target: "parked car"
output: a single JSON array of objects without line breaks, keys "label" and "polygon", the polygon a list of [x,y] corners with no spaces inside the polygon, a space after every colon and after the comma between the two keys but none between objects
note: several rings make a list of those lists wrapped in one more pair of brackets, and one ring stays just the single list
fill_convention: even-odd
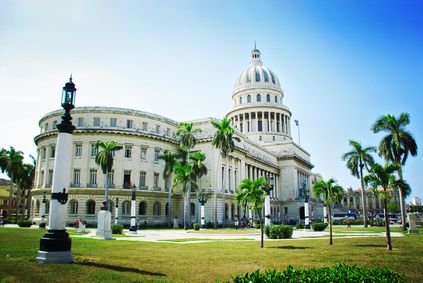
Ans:
[{"label": "parked car", "polygon": [[335,213],[332,218],[335,221],[349,220],[353,220],[357,219],[357,217],[356,213]]}]

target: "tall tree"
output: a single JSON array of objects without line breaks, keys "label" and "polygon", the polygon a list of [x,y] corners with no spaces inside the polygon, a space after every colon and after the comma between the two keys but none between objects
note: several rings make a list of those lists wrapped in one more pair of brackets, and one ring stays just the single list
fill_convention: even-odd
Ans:
[{"label": "tall tree", "polygon": [[[389,192],[397,190],[410,191],[409,185],[402,179],[396,179],[393,172],[398,172],[400,165],[396,163],[391,163],[391,164],[387,162],[383,167],[379,164],[376,163],[371,166],[370,174],[365,177],[365,182],[371,186],[374,191],[376,196],[383,198],[384,204],[384,216],[385,220],[386,240],[388,250],[392,250],[392,245],[390,233],[390,229],[388,216],[387,205],[387,201],[389,197]],[[382,193],[380,193],[379,189],[382,189]]]},{"label": "tall tree", "polygon": [[262,210],[265,197],[266,193],[265,194],[264,188],[270,187],[267,181],[264,177],[260,177],[255,180],[245,179],[240,183],[235,199],[240,205],[246,207],[247,204],[249,204],[251,209],[258,215],[261,233],[261,240],[260,247],[263,248],[264,246],[264,238],[262,218]]},{"label": "tall tree", "polygon": [[188,200],[189,202],[188,195],[190,192],[189,188],[197,189],[197,184],[193,179],[193,175],[192,166],[187,162],[177,162],[174,167],[174,171],[173,188],[179,186],[182,192],[184,201],[184,229],[187,230],[188,228]]},{"label": "tall tree", "polygon": [[[18,171],[17,184],[20,191],[20,197],[21,201],[18,202],[17,206],[20,207],[20,203],[27,207],[27,215],[29,218],[30,200],[30,191],[32,188],[35,175],[35,162],[34,157],[30,156],[33,160],[33,164],[26,163],[22,165]],[[22,218],[24,217],[24,213],[22,210]]]},{"label": "tall tree", "polygon": [[16,151],[14,147],[10,146],[10,150],[2,149],[0,151],[0,167],[2,172],[6,172],[8,176],[11,180],[9,192],[8,220],[12,219],[11,218],[12,207],[13,191],[13,183],[16,182],[18,170],[22,167],[23,159],[23,151]]},{"label": "tall tree", "polygon": [[[403,175],[402,168],[405,164],[409,155],[416,156],[418,148],[412,134],[405,128],[410,122],[410,118],[408,113],[401,113],[398,118],[393,115],[389,114],[379,117],[372,126],[372,129],[374,133],[384,132],[388,134],[380,140],[379,149],[379,154],[387,161],[399,164],[397,171],[400,180],[403,180]],[[399,194],[401,211],[402,229],[406,231],[405,202],[406,192],[400,189]]]},{"label": "tall tree", "polygon": [[108,188],[109,174],[113,168],[114,156],[114,152],[122,149],[123,147],[119,145],[114,141],[108,141],[104,142],[99,140],[95,145],[98,150],[100,148],[95,158],[95,162],[100,166],[105,176],[105,210],[109,210]]},{"label": "tall tree", "polygon": [[366,205],[364,176],[363,171],[364,167],[368,171],[370,165],[374,163],[374,160],[371,154],[372,153],[376,152],[376,147],[371,146],[364,148],[362,146],[359,142],[350,139],[349,143],[352,148],[352,150],[346,153],[342,157],[342,159],[347,162],[347,168],[351,170],[352,175],[360,179],[361,183],[362,208],[364,219],[364,227],[368,227],[368,217]]},{"label": "tall tree", "polygon": [[[215,121],[211,121],[212,126],[216,129],[216,131],[212,140],[212,145],[220,150],[220,157],[225,160],[225,169],[222,175],[222,180],[225,180],[228,169],[228,154],[235,150],[235,145],[234,140],[239,142],[241,140],[239,138],[234,136],[234,130],[231,126],[231,120],[225,117],[219,122]],[[214,195],[214,228],[217,228],[217,186],[218,182],[217,178],[219,170],[221,168],[217,167],[216,176],[216,181]],[[225,186],[225,182],[223,182],[222,189],[222,224],[225,228],[226,217]],[[219,162],[217,162],[217,166],[219,166]]]},{"label": "tall tree", "polygon": [[[159,156],[159,160],[160,159],[164,160],[165,164],[164,170],[163,173],[163,177],[171,182],[171,179],[175,164],[177,163],[175,156],[171,151],[166,149],[163,154]],[[172,192],[171,188],[169,188],[168,195],[168,226],[171,227],[172,223],[172,209],[171,205],[172,197]]]},{"label": "tall tree", "polygon": [[[201,186],[201,177],[207,174],[208,170],[204,163],[206,156],[204,152],[200,151],[191,152],[190,159],[192,163],[193,177],[199,187]],[[196,197],[196,206],[197,210],[196,214],[197,216],[197,220],[195,221],[198,221],[198,214],[199,200],[198,202],[199,194],[199,190],[197,190]]]},{"label": "tall tree", "polygon": [[[201,132],[201,129],[195,128],[194,127],[192,122],[181,122],[176,134],[179,140],[180,146],[178,153],[179,156],[186,160],[190,157],[191,149],[195,147],[196,141],[195,134]],[[187,202],[188,204],[188,210],[190,207],[191,185],[189,184],[187,196],[188,198]],[[191,225],[191,213],[188,216],[188,224]]]},{"label": "tall tree", "polygon": [[328,219],[330,231],[330,239],[329,244],[331,245],[333,244],[332,233],[332,205],[339,202],[341,200],[344,193],[344,189],[340,185],[336,184],[335,180],[331,178],[327,181],[320,179],[312,185],[312,189],[313,195],[317,198],[322,197],[325,205],[328,207]]}]

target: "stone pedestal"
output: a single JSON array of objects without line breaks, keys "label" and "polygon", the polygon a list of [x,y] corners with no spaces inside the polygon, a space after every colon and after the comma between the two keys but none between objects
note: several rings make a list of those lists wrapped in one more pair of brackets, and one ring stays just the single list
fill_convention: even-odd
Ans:
[{"label": "stone pedestal", "polygon": [[86,233],[86,225],[80,222],[79,224],[78,231],[80,233]]},{"label": "stone pedestal", "polygon": [[106,210],[101,210],[98,214],[98,222],[96,236],[103,239],[108,240],[112,239],[111,222],[111,212]]},{"label": "stone pedestal", "polygon": [[173,227],[175,229],[179,229],[178,219],[174,219],[173,224],[174,222]]},{"label": "stone pedestal", "polygon": [[408,229],[408,234],[418,234],[419,232],[417,228],[417,215],[414,213],[408,213],[407,217],[408,217],[409,228]]}]

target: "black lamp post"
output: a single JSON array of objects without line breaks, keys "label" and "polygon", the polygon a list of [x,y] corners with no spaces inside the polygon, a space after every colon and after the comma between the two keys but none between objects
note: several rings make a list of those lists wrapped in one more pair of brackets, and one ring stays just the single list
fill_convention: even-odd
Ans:
[{"label": "black lamp post", "polygon": [[137,229],[136,218],[135,213],[136,215],[136,188],[135,183],[132,188],[132,193],[131,210],[131,226],[129,227],[129,231],[134,234],[137,233]]},{"label": "black lamp post", "polygon": [[274,188],[274,179],[272,175],[267,175],[267,177],[266,178],[269,185],[269,186],[264,188],[262,189],[266,192],[265,203],[265,225],[270,225],[271,212],[270,205],[270,193]]},{"label": "black lamp post", "polygon": [[69,263],[73,261],[71,249],[71,240],[65,228],[66,220],[66,204],[68,199],[68,195],[67,191],[70,183],[70,178],[72,154],[72,146],[73,138],[72,133],[75,128],[72,124],[70,112],[74,107],[76,89],[71,76],[69,80],[63,88],[62,93],[61,105],[65,111],[61,123],[57,125],[58,133],[57,137],[56,152],[50,202],[49,219],[49,228],[40,241],[40,249],[37,255],[37,261],[41,263]]}]

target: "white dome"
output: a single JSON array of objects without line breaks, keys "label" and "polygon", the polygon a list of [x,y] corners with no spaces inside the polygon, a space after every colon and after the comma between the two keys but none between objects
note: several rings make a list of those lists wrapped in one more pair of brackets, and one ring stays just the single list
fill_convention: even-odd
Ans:
[{"label": "white dome", "polygon": [[236,81],[235,86],[234,92],[250,88],[270,88],[274,89],[281,90],[280,84],[278,79],[274,73],[270,69],[263,65],[261,58],[261,54],[258,49],[254,49],[251,53],[252,60],[250,66],[242,72]]}]

